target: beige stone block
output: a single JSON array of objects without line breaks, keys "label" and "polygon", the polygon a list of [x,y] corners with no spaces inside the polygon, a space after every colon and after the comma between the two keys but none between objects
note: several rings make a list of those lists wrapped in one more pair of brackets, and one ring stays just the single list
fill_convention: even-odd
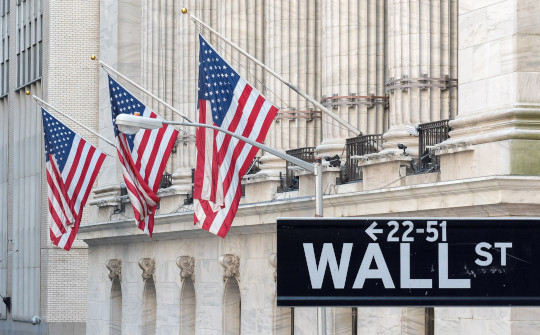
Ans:
[{"label": "beige stone block", "polygon": [[487,328],[486,321],[482,320],[466,319],[460,319],[459,325],[460,329],[460,334],[464,335],[468,334],[483,335],[490,335]]},{"label": "beige stone block", "polygon": [[459,85],[459,96],[458,103],[459,105],[458,110],[461,115],[473,113],[477,111],[482,110],[487,102],[487,88],[485,80],[479,80],[464,84]]},{"label": "beige stone block", "polygon": [[473,79],[474,81],[486,78],[488,65],[488,48],[487,43],[484,43],[473,46],[472,62],[473,60],[472,73]]},{"label": "beige stone block", "polygon": [[540,72],[540,60],[538,56],[540,53],[540,36],[537,32],[534,36],[533,34],[527,35],[517,35],[517,49],[516,51],[517,55],[517,71],[532,72]]},{"label": "beige stone block", "polygon": [[534,307],[515,307],[511,308],[511,320],[514,321],[535,321],[540,320],[540,308]]},{"label": "beige stone block", "polygon": [[486,70],[486,77],[492,77],[501,74],[501,45],[500,40],[490,42],[486,43],[486,52],[485,56]]},{"label": "beige stone block", "polygon": [[540,71],[538,72],[520,72],[516,74],[516,86],[515,84],[516,96],[515,101],[521,103],[526,103],[537,104],[540,100],[540,93],[538,89],[540,82]]},{"label": "beige stone block", "polygon": [[473,64],[475,60],[473,57],[473,52],[476,47],[467,47],[469,48],[459,49],[459,65],[458,69],[459,73],[459,83],[462,84],[470,83],[473,79],[474,72],[473,71]]},{"label": "beige stone block", "polygon": [[364,180],[363,182],[364,186],[364,190],[370,190],[379,188],[396,186],[396,184],[400,178],[400,167],[402,162],[394,160],[386,162],[383,162],[376,164],[364,166],[362,167],[363,171]]},{"label": "beige stone block", "polygon": [[486,27],[487,13],[485,7],[462,15],[459,18],[459,49],[461,49],[487,42],[486,41]]},{"label": "beige stone block", "polygon": [[474,4],[476,0],[461,0],[459,1],[458,2],[458,14],[461,15],[465,14],[475,9]]},{"label": "beige stone block", "polygon": [[511,322],[511,334],[514,335],[539,335],[540,333],[540,322],[538,321],[513,321],[515,322]]},{"label": "beige stone block", "polygon": [[523,34],[537,34],[540,30],[540,20],[537,18],[540,17],[540,2],[533,0],[518,0],[517,3],[517,18],[516,20],[518,33]]},{"label": "beige stone block", "polygon": [[509,15],[509,13],[514,13],[516,9],[515,0],[505,0],[491,5],[487,7],[487,20],[486,25],[487,41],[491,41],[502,38],[515,35],[517,26],[514,15]]},{"label": "beige stone block", "polygon": [[461,335],[460,330],[459,323],[459,319],[450,319],[444,318],[446,319],[436,319],[434,323],[435,333],[435,334],[456,335]]},{"label": "beige stone block", "polygon": [[506,308],[502,307],[498,308],[485,308],[479,307],[481,308],[472,308],[473,315],[473,319],[480,320],[489,320],[506,321],[510,320],[511,312],[511,308]]}]

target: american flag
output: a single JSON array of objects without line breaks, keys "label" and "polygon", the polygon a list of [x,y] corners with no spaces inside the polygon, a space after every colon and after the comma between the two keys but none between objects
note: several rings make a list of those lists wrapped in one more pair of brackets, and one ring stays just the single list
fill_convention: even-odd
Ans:
[{"label": "american flag", "polygon": [[50,227],[50,236],[52,243],[66,250],[70,250],[79,228],[84,206],[99,170],[106,156],[98,149],[91,145],[51,115],[43,108],[42,114],[48,190],[48,203],[51,222]]},{"label": "american flag", "polygon": [[116,125],[116,116],[122,113],[131,114],[138,112],[142,117],[158,118],[157,114],[147,107],[109,76],[109,88],[113,123],[119,160],[121,161],[123,175],[129,197],[134,211],[134,215],[140,229],[151,237],[154,225],[154,216],[159,200],[157,193],[166,164],[179,132],[171,126],[165,126],[159,129],[151,130],[141,130],[135,135],[127,135],[120,132]]},{"label": "american flag", "polygon": [[[197,159],[194,182],[194,221],[202,228],[221,237],[225,237],[235,217],[241,197],[241,181],[253,161],[258,149],[229,135],[207,128],[197,128],[196,136]],[[199,123],[213,124],[258,142],[262,144],[278,110],[273,106],[231,68],[203,37],[199,35],[200,43],[198,97]]]}]

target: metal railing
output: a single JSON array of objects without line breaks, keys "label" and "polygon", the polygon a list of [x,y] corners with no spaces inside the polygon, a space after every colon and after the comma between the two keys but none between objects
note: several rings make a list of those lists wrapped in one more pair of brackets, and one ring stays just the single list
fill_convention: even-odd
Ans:
[{"label": "metal railing", "polygon": [[358,165],[358,156],[362,156],[368,154],[378,152],[378,148],[382,148],[383,139],[381,134],[375,134],[371,135],[365,135],[346,139],[346,157],[344,171],[341,178],[342,183],[352,182],[353,181],[362,180],[362,169]]},{"label": "metal railing", "polygon": [[[285,192],[295,190],[297,190],[299,185],[298,186],[299,179],[294,172],[296,165],[286,161],[286,171],[285,180],[282,179],[282,183],[279,188],[277,192]],[[313,163],[315,158],[315,147],[305,147],[303,148],[288,150],[287,149],[286,153],[292,156],[310,163]]]},{"label": "metal railing", "polygon": [[431,172],[440,171],[440,158],[435,155],[431,147],[444,141],[450,137],[449,133],[451,129],[449,125],[449,119],[426,123],[418,125],[419,139],[419,162],[420,168],[419,172]]},{"label": "metal railing", "polygon": [[172,186],[172,174],[165,172],[164,172],[161,179],[159,188],[162,189]]}]

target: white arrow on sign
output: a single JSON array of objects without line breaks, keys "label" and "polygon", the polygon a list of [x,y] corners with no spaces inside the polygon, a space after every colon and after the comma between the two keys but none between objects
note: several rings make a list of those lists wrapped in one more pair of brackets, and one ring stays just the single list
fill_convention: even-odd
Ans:
[{"label": "white arrow on sign", "polygon": [[366,233],[375,241],[377,240],[376,234],[382,233],[384,231],[381,229],[376,229],[374,228],[378,225],[377,224],[375,221],[366,229]]}]

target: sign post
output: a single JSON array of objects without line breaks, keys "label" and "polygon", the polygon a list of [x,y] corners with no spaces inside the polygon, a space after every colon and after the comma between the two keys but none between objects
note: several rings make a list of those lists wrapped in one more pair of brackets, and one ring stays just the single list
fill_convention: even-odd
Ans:
[{"label": "sign post", "polygon": [[286,218],[277,220],[277,304],[282,307],[305,306],[540,306],[540,219],[514,218]]}]

